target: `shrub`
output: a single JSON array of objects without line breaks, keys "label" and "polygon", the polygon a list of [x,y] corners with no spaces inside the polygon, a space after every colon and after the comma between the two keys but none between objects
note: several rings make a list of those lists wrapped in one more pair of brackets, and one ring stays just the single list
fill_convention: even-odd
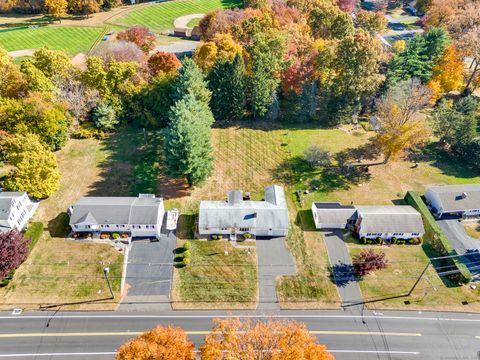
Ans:
[{"label": "shrub", "polygon": [[122,239],[123,237],[124,239],[129,237],[129,234],[127,233],[123,233],[120,235]]},{"label": "shrub", "polygon": [[184,259],[185,257],[189,258],[190,256],[190,251],[189,250],[185,250],[183,253],[183,255]]},{"label": "shrub", "polygon": [[113,233],[112,236],[113,239],[119,239],[120,238],[120,234],[116,233]]},{"label": "shrub", "polygon": [[363,244],[367,244],[367,238],[365,237],[361,237],[361,239],[360,239]]},{"label": "shrub", "polygon": [[219,240],[223,239],[223,235],[219,234],[218,237]]},{"label": "shrub", "polygon": [[243,238],[246,239],[251,239],[252,237],[253,236],[249,233],[245,233],[244,235],[243,233]]},{"label": "shrub", "polygon": [[100,235],[100,239],[109,239],[110,237],[111,236],[107,233],[101,233]]},{"label": "shrub", "polygon": [[382,252],[377,253],[372,249],[365,249],[359,254],[353,258],[353,266],[356,272],[360,276],[364,276],[376,270],[382,269],[387,267],[387,263],[386,254]]},{"label": "shrub", "polygon": [[309,165],[313,167],[320,166],[327,166],[329,165],[331,160],[330,157],[330,153],[326,150],[323,149],[316,145],[310,145],[305,151],[304,155],[306,160]]},{"label": "shrub", "polygon": [[72,137],[76,139],[86,139],[96,137],[94,138],[102,139],[106,137],[107,135],[102,131],[96,128],[90,123],[84,123],[73,132]]},{"label": "shrub", "polygon": [[189,257],[184,257],[182,262],[185,266],[190,264],[191,261]]},{"label": "shrub", "polygon": [[381,237],[377,237],[376,240],[377,244],[381,244],[379,245],[383,244],[383,238]]},{"label": "shrub", "polygon": [[[437,223],[418,192],[414,192],[408,191],[405,197],[406,202],[422,214],[423,221],[425,229],[425,237],[424,241],[436,252],[438,256],[444,256],[455,255],[456,253],[445,234],[443,232]],[[442,260],[442,266],[449,266],[456,267],[459,271],[459,273],[448,275],[451,280],[460,283],[468,283],[471,279],[471,273],[465,265],[458,257],[453,257]]]},{"label": "shrub", "polygon": [[100,101],[92,111],[92,118],[94,122],[96,128],[106,131],[110,131],[115,129],[115,127],[118,123],[117,115],[115,109],[108,103],[104,101]]},{"label": "shrub", "polygon": [[218,238],[218,236],[214,234],[215,235],[213,235],[210,237],[214,240],[217,240]]},{"label": "shrub", "polygon": [[188,241],[186,241],[183,246],[183,247],[185,251],[189,251],[191,247],[191,243]]},{"label": "shrub", "polygon": [[26,260],[29,252],[29,239],[25,238],[22,233],[21,233],[16,230],[11,230],[11,231],[0,233],[0,279],[2,280],[6,277]]}]

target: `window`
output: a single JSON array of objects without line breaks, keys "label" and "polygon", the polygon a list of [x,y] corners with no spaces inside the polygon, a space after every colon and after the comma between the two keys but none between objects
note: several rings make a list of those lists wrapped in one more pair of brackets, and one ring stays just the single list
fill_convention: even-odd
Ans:
[{"label": "window", "polygon": [[412,236],[418,236],[421,234],[417,233],[412,233]]},{"label": "window", "polygon": [[225,227],[226,228],[222,228],[220,229],[225,231],[229,229]]},{"label": "window", "polygon": [[250,230],[250,228],[240,228],[239,230],[243,232],[249,232]]},{"label": "window", "polygon": [[151,228],[154,229],[155,229],[155,225],[151,225]]},{"label": "window", "polygon": [[393,233],[393,236],[400,236],[404,235],[404,233]]},{"label": "window", "polygon": [[88,229],[90,229],[92,227],[89,225],[84,226]]}]

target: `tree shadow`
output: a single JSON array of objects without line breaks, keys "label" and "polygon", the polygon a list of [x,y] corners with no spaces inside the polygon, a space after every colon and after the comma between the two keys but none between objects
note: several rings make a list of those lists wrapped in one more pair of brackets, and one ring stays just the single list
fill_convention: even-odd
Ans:
[{"label": "tree shadow", "polygon": [[67,212],[60,212],[56,217],[52,219],[48,222],[47,229],[49,232],[51,237],[61,238],[63,237],[67,237],[71,231],[69,224],[69,220],[70,218]]},{"label": "tree shadow", "polygon": [[346,287],[349,283],[354,282],[358,280],[354,266],[351,264],[341,263],[333,265],[330,269],[331,274],[330,278],[333,283],[340,287]]},{"label": "tree shadow", "polygon": [[196,216],[193,214],[180,214],[178,219],[177,226],[176,235],[178,239],[186,240],[193,239],[195,236],[195,220]]},{"label": "tree shadow", "polygon": [[297,213],[296,219],[295,220],[295,224],[300,227],[303,231],[317,231],[313,217],[312,212],[309,208],[308,210],[299,210]]}]

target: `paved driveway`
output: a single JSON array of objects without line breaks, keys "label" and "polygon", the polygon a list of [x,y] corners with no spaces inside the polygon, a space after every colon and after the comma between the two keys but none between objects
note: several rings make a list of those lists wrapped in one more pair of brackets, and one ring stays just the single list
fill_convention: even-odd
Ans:
[{"label": "paved driveway", "polygon": [[137,240],[133,241],[129,252],[127,267],[126,281],[127,295],[122,302],[122,305],[129,305],[128,308],[133,308],[137,309],[143,305],[149,305],[149,308],[153,307],[158,308],[157,306],[170,308],[169,300],[172,273],[173,253],[175,246],[175,236],[163,237],[157,242],[152,242],[149,240]]},{"label": "paved driveway", "polygon": [[454,219],[450,219],[448,220],[438,220],[437,222],[444,232],[458,255],[465,255],[462,259],[471,272],[475,279],[480,280],[480,241],[471,237],[466,233],[462,223]]},{"label": "paved driveway", "polygon": [[258,262],[258,275],[259,303],[257,309],[262,310],[278,310],[279,308],[276,290],[276,277],[283,275],[292,275],[296,273],[295,263],[292,255],[286,246],[284,238],[274,238],[270,239],[256,239],[256,247]]}]

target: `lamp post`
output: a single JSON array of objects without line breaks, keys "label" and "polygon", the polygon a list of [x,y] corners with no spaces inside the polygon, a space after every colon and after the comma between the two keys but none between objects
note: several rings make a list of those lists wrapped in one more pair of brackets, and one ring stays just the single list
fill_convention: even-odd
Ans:
[{"label": "lamp post", "polygon": [[111,285],[108,277],[109,271],[109,267],[105,267],[103,270],[105,279],[106,279],[111,296],[112,299],[114,299],[114,293],[113,293]]}]

